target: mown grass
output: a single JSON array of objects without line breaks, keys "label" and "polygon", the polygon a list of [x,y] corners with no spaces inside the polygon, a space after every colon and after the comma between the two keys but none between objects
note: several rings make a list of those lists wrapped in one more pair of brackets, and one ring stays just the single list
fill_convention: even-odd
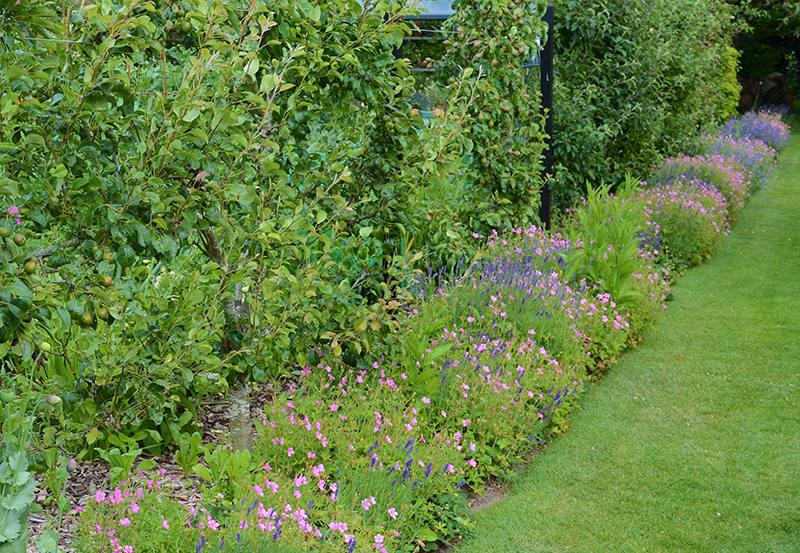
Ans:
[{"label": "mown grass", "polygon": [[677,280],[668,312],[638,350],[628,353],[586,397],[569,431],[534,460],[508,500],[478,515],[475,535],[455,549],[456,553],[519,552],[800,552],[800,323],[800,133],[795,131],[792,142],[781,157],[782,168],[769,187],[752,198],[733,231],[710,260]]}]

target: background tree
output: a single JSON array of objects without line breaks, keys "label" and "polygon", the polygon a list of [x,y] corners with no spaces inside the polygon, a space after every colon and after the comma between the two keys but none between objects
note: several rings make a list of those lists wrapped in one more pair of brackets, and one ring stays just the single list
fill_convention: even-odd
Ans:
[{"label": "background tree", "polygon": [[737,10],[740,31],[735,38],[734,44],[741,53],[741,65],[740,78],[743,88],[741,108],[746,109],[757,103],[790,104],[800,93],[800,4],[789,0],[741,0],[733,3]]}]

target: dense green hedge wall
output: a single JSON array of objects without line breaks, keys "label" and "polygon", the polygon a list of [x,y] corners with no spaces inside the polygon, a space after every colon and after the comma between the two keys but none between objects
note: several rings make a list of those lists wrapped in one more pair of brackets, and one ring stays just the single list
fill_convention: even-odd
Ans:
[{"label": "dense green hedge wall", "polygon": [[586,190],[586,183],[620,182],[626,172],[645,173],[666,155],[673,155],[693,141],[699,129],[730,116],[736,105],[733,94],[726,88],[738,90],[729,49],[732,33],[730,6],[720,0],[656,0],[649,2],[632,2],[625,0],[603,0],[598,2],[554,1],[556,14],[555,35],[556,55],[555,72],[555,195],[557,206],[566,207]]}]

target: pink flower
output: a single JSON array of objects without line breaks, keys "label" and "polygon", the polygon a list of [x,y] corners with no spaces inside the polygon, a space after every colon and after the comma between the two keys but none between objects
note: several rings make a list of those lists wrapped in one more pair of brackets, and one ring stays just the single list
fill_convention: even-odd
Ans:
[{"label": "pink flower", "polygon": [[101,502],[105,500],[106,499],[106,495],[104,492],[100,491],[98,491],[95,496],[95,498],[97,502]]},{"label": "pink flower", "polygon": [[124,553],[133,553],[133,547],[130,545],[126,545],[123,550]]},{"label": "pink flower", "polygon": [[163,528],[168,530],[170,528],[167,520],[166,519],[162,519],[162,523],[161,524]]},{"label": "pink flower", "polygon": [[262,488],[258,485],[257,484],[253,486],[254,491],[256,492],[258,496],[263,497],[263,492]]},{"label": "pink flower", "polygon": [[473,459],[470,459],[468,462],[469,465],[474,468],[477,466],[477,462]]},{"label": "pink flower", "polygon": [[330,406],[330,409],[333,411],[337,411],[339,408],[339,406],[334,403],[333,402]]},{"label": "pink flower", "polygon": [[287,453],[289,457],[290,457],[294,455],[294,449],[291,447],[289,447]]},{"label": "pink flower", "polygon": [[7,210],[8,214],[11,215],[16,215],[20,213],[19,208],[15,206],[10,206]]},{"label": "pink flower", "polygon": [[207,517],[208,527],[213,530],[217,530],[219,527],[219,523],[215,521],[214,520],[211,516],[212,515],[207,515]]},{"label": "pink flower", "polygon": [[426,397],[423,397],[422,400],[423,403],[428,404],[430,403],[430,399]]},{"label": "pink flower", "polygon": [[389,514],[391,518],[396,520],[398,514],[395,508],[393,507],[389,509],[388,510],[388,514]]},{"label": "pink flower", "polygon": [[294,492],[294,496],[298,499],[300,499],[302,498],[302,494],[299,490],[295,490]]},{"label": "pink flower", "polygon": [[384,536],[380,534],[376,534],[375,539],[375,544],[379,545],[383,543],[384,541]]},{"label": "pink flower", "polygon": [[131,510],[134,514],[139,512],[140,508],[136,502],[134,501],[132,501],[130,507]]},{"label": "pink flower", "polygon": [[131,523],[131,521],[126,517],[122,519],[121,519],[119,523],[121,526],[126,527],[130,525]]}]

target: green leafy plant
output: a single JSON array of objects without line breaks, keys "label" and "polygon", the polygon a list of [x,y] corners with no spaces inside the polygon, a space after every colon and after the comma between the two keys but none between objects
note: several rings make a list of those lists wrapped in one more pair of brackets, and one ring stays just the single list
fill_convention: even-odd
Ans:
[{"label": "green leafy plant", "polygon": [[174,454],[174,459],[183,470],[184,475],[188,476],[192,471],[193,467],[197,464],[200,459],[202,437],[199,432],[194,432],[193,434],[181,433],[174,434],[178,448]]},{"label": "green leafy plant", "polygon": [[24,551],[27,545],[28,531],[27,520],[33,506],[33,490],[36,484],[30,472],[28,472],[27,444],[30,433],[31,416],[20,413],[18,417],[12,418],[11,404],[14,400],[14,392],[2,391],[2,400],[6,407],[6,416],[3,427],[2,462],[0,462],[0,551]]},{"label": "green leafy plant", "polygon": [[575,209],[576,224],[570,230],[570,237],[574,247],[567,261],[570,280],[586,279],[598,285],[620,303],[633,300],[641,295],[632,285],[631,277],[640,267],[639,236],[644,227],[643,202],[632,197],[637,182],[628,175],[624,187],[615,195],[610,195],[610,184],[596,188],[589,186],[585,204]]},{"label": "green leafy plant", "polygon": [[469,212],[471,229],[487,234],[490,230],[530,224],[538,221],[539,192],[542,182],[542,155],[544,148],[544,119],[540,107],[540,99],[533,73],[525,67],[542,47],[546,25],[540,20],[546,8],[546,1],[519,3],[511,0],[479,5],[466,1],[453,2],[455,14],[445,22],[444,28],[451,33],[445,43],[448,47],[436,74],[442,85],[456,81],[454,75],[460,67],[474,68],[474,75],[486,75],[477,82],[469,112],[472,121],[471,138],[473,145],[469,162],[474,208]]},{"label": "green leafy plant", "polygon": [[68,470],[69,459],[59,454],[57,448],[49,448],[42,452],[45,464],[47,468],[44,474],[44,481],[51,494],[45,500],[45,505],[52,503],[56,504],[60,512],[64,512],[68,510],[69,506],[69,500],[62,492],[69,475]]},{"label": "green leafy plant", "polygon": [[411,320],[411,326],[401,339],[405,350],[405,369],[408,376],[408,382],[413,386],[419,395],[430,395],[438,389],[439,385],[440,359],[451,350],[452,344],[433,345],[441,330],[447,326],[450,320],[443,309],[432,303],[427,303],[422,306],[422,312]]},{"label": "green leafy plant", "polygon": [[[127,451],[123,453],[119,448],[114,448],[106,450],[95,448],[100,457],[110,465],[109,476],[110,485],[115,486],[122,482],[130,479],[133,467],[136,460],[142,453],[142,449],[138,448],[131,448]],[[149,459],[142,460],[138,467],[138,471],[147,471],[152,469],[156,464],[155,460]]]},{"label": "green leafy plant", "polygon": [[395,326],[387,306],[405,293],[400,289],[412,270],[407,253],[412,240],[423,249],[433,240],[462,241],[466,227],[423,236],[419,231],[431,206],[419,191],[460,172],[473,143],[466,133],[476,76],[454,79],[455,108],[428,126],[411,109],[412,80],[404,62],[391,55],[407,30],[405,6],[370,5],[367,13],[351,2],[336,0],[313,6],[307,3],[185,2],[159,12],[149,1],[125,0],[100,6],[68,2],[42,11],[50,26],[26,28],[16,11],[10,16],[20,48],[2,49],[3,114],[0,130],[0,195],[18,210],[21,241],[32,241],[24,251],[14,238],[5,239],[1,308],[10,312],[1,328],[13,358],[29,363],[41,342],[52,346],[31,374],[39,385],[68,381],[74,398],[64,408],[76,426],[89,426],[85,452],[127,445],[127,437],[157,455],[174,439],[172,426],[190,434],[199,402],[217,376],[227,380],[237,450],[249,448],[250,422],[246,410],[250,381],[285,377],[318,350],[361,356],[381,343]]},{"label": "green leafy plant", "polygon": [[192,471],[199,476],[204,479],[214,493],[221,493],[227,498],[235,498],[240,496],[251,472],[255,469],[252,454],[246,450],[235,450],[227,449],[221,445],[213,446],[209,445],[200,447],[203,454],[205,465],[197,463],[193,466]]}]

